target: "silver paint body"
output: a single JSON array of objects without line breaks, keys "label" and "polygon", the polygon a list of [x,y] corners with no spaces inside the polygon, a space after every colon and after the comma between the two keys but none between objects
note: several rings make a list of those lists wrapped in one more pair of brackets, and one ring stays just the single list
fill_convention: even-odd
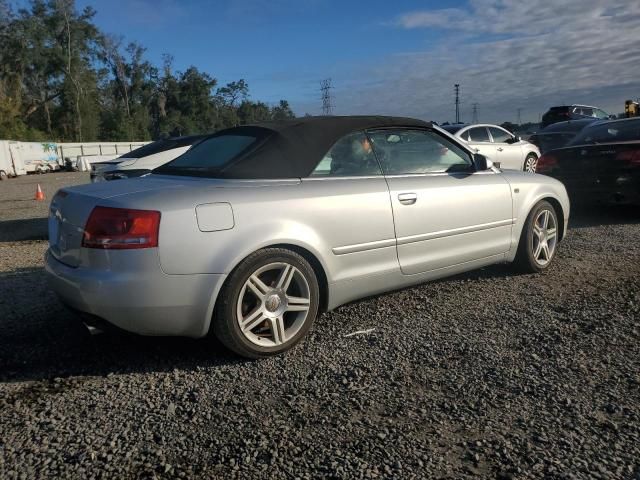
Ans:
[{"label": "silver paint body", "polygon": [[[336,177],[271,180],[228,180],[156,175],[140,178],[70,187],[65,197],[57,196],[52,200],[50,221],[50,247],[45,259],[51,285],[64,302],[78,310],[98,316],[126,330],[147,335],[175,335],[201,337],[208,333],[217,296],[229,273],[252,252],[268,246],[291,245],[316,258],[325,276],[328,310],[356,299],[514,259],[524,222],[533,206],[542,199],[551,199],[559,204],[565,233],[569,216],[569,201],[563,184],[543,175],[493,169],[467,174],[428,174],[367,177]],[[161,211],[159,248],[134,250],[102,250],[81,248],[82,231],[90,212],[96,205]]]},{"label": "silver paint body", "polygon": [[535,154],[538,159],[541,155],[539,149],[533,144],[524,140],[520,140],[514,143],[498,142],[497,143],[489,131],[489,142],[466,141],[463,137],[470,129],[481,127],[490,127],[495,128],[514,138],[514,135],[499,126],[491,124],[474,124],[457,131],[454,135],[458,140],[464,142],[475,152],[483,155],[495,163],[500,165],[500,169],[506,169],[523,171],[526,157],[530,154]]}]

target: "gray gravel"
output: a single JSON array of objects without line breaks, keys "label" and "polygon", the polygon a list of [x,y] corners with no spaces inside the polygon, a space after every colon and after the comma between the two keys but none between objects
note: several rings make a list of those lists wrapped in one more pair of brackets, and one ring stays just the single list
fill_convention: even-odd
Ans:
[{"label": "gray gravel", "polygon": [[[561,244],[555,265],[544,275],[515,275],[504,265],[350,304],[321,317],[305,342],[286,356],[262,361],[240,361],[214,341],[110,335],[91,337],[48,291],[41,270],[46,241],[7,228],[7,221],[43,217],[47,208],[29,201],[32,180],[44,181],[48,199],[58,185],[87,180],[76,174],[61,174],[0,182],[0,478],[377,478],[640,478],[640,213],[631,209],[601,210],[573,219],[570,237]],[[373,332],[345,337],[349,333],[373,328]],[[18,216],[11,205],[21,206]]]}]

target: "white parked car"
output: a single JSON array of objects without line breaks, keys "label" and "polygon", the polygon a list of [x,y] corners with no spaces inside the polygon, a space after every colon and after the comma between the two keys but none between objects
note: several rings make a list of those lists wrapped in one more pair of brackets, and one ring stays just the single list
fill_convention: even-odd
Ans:
[{"label": "white parked car", "polygon": [[195,144],[205,137],[204,135],[194,135],[190,136],[176,137],[155,141],[125,154],[113,160],[91,164],[91,179],[93,183],[118,179],[138,177],[146,174],[183,154]]},{"label": "white parked car", "polygon": [[464,124],[442,125],[440,127],[468,144],[472,150],[484,156],[503,169],[535,172],[538,158],[542,155],[535,145],[516,136],[499,126],[488,124],[478,124],[472,125]]}]

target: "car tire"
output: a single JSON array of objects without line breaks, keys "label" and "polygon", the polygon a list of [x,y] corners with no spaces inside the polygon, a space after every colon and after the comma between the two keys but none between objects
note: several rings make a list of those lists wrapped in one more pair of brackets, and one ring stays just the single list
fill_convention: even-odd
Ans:
[{"label": "car tire", "polygon": [[538,160],[538,156],[533,153],[529,153],[525,159],[523,167],[523,171],[533,173],[537,172],[536,171],[537,164]]},{"label": "car tire", "polygon": [[557,250],[560,231],[557,214],[553,206],[548,201],[541,201],[531,210],[527,218],[521,234],[518,249],[514,263],[517,269],[525,273],[537,273],[546,270],[551,264]]},{"label": "car tire", "polygon": [[254,359],[268,357],[282,353],[292,348],[302,340],[311,327],[317,315],[319,303],[319,287],[317,278],[313,268],[306,259],[291,250],[280,248],[267,248],[255,252],[243,260],[230,274],[218,296],[213,318],[213,333],[229,349],[242,356]]},{"label": "car tire", "polygon": [[0,181],[3,181],[8,179],[8,176],[6,172],[4,171],[0,171]]}]

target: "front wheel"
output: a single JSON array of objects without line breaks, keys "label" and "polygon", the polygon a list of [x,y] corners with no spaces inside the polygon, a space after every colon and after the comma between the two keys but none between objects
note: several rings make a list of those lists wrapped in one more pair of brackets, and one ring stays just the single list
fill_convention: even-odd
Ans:
[{"label": "front wheel", "polygon": [[541,272],[549,267],[555,255],[559,237],[559,232],[557,215],[553,206],[548,201],[540,201],[532,210],[528,216],[522,232],[515,261],[515,265],[522,271],[530,273]]},{"label": "front wheel", "polygon": [[537,168],[538,158],[535,154],[531,153],[527,155],[527,156],[524,163],[523,170],[530,173],[535,173]]},{"label": "front wheel", "polygon": [[319,301],[319,286],[314,270],[305,258],[290,250],[278,248],[267,248],[253,253],[239,264],[228,279],[219,295],[213,319],[214,334],[227,347],[238,354],[250,358],[260,358],[275,355],[290,349],[302,340],[311,327],[317,314]]}]

